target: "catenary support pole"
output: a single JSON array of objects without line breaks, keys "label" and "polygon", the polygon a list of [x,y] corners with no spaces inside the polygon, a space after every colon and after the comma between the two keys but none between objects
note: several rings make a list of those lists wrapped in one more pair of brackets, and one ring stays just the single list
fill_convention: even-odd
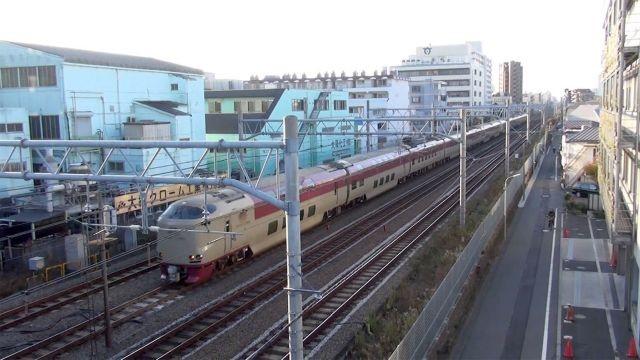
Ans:
[{"label": "catenary support pole", "polygon": [[505,177],[511,176],[510,175],[509,163],[510,155],[510,148],[509,150],[510,142],[510,117],[511,115],[508,106],[505,110],[506,119],[505,124]]},{"label": "catenary support pole", "polygon": [[465,110],[460,110],[461,131],[460,140],[460,205],[459,203],[460,211],[460,227],[462,231],[462,239],[464,242],[464,235],[466,215],[466,147],[466,143],[467,115]]},{"label": "catenary support pole", "polygon": [[301,314],[302,310],[302,295],[300,291],[302,286],[301,250],[300,235],[300,208],[298,182],[298,148],[297,117],[288,115],[284,120],[285,168],[285,192],[287,227],[286,242],[287,256],[287,280],[289,335],[289,354],[291,360],[303,360],[303,327]]},{"label": "catenary support pole", "polygon": [[529,105],[529,103],[527,103],[526,112],[526,144],[529,144],[530,140],[530,127],[531,109]]},{"label": "catenary support pole", "polygon": [[[109,349],[112,345],[112,330],[109,303],[109,291],[107,267],[106,249],[105,228],[99,225],[98,229],[100,235],[101,253],[102,269],[103,291],[104,320],[105,324],[105,346]],[[99,213],[98,220],[98,224],[102,226],[104,218],[103,197],[100,191],[101,187],[99,183],[96,194],[98,201],[98,207]],[[88,182],[86,186],[89,186]]]}]

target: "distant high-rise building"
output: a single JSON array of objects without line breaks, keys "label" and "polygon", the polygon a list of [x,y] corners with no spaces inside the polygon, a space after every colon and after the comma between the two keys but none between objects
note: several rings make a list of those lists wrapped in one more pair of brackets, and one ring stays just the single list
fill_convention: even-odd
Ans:
[{"label": "distant high-rise building", "polygon": [[523,69],[520,62],[512,61],[500,63],[499,72],[499,92],[503,95],[512,97],[514,103],[522,103],[523,99]]},{"label": "distant high-rise building", "polygon": [[[481,42],[468,42],[461,44],[438,46],[425,46],[416,48],[416,54],[402,60],[402,64],[391,68],[397,75],[409,79],[412,91],[411,98],[411,108],[425,108],[424,99],[430,99],[437,95],[446,100],[447,106],[474,106],[490,104],[492,92],[491,83],[491,61],[487,56],[483,55]],[[425,84],[433,84],[429,86],[422,86]]]}]

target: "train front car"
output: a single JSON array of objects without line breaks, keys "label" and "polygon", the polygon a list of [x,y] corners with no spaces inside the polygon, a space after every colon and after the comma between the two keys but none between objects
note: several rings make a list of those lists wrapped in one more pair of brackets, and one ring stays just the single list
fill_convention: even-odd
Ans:
[{"label": "train front car", "polygon": [[208,194],[205,203],[205,194],[197,195],[172,203],[157,221],[160,228],[157,247],[161,263],[161,277],[171,282],[182,282],[190,284],[203,282],[209,279],[213,273],[220,270],[234,262],[251,255],[243,242],[247,241],[240,236],[225,234],[231,232],[243,233],[234,215],[238,213],[247,214],[246,207],[250,207],[252,201],[243,195],[231,190],[224,190]]}]

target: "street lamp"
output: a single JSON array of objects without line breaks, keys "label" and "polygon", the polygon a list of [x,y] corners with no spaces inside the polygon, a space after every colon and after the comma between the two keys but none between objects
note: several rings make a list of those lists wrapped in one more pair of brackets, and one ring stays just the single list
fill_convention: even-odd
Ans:
[{"label": "street lamp", "polygon": [[504,203],[503,207],[504,207],[503,211],[504,221],[504,241],[506,241],[507,237],[507,191],[506,193],[507,187],[507,183],[509,179],[517,177],[521,175],[521,173],[517,173],[507,177],[504,182],[503,191],[503,197]]}]

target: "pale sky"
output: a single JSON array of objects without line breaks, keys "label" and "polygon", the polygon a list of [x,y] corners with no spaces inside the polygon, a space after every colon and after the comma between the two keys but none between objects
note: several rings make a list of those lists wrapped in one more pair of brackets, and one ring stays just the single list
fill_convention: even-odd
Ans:
[{"label": "pale sky", "polygon": [[604,37],[602,27],[607,0],[402,0],[386,1],[334,0],[312,1],[304,0],[158,1],[119,0],[103,1],[47,1],[9,0],[3,2],[0,40],[16,41],[153,57],[217,73],[217,77],[246,79],[251,75],[306,73],[311,76],[320,71],[368,71],[398,64],[418,46],[482,41],[484,53],[492,59],[494,67],[494,91],[497,91],[497,63],[508,60],[520,61],[524,68],[524,92],[548,90],[558,96],[564,88],[597,88]]}]

